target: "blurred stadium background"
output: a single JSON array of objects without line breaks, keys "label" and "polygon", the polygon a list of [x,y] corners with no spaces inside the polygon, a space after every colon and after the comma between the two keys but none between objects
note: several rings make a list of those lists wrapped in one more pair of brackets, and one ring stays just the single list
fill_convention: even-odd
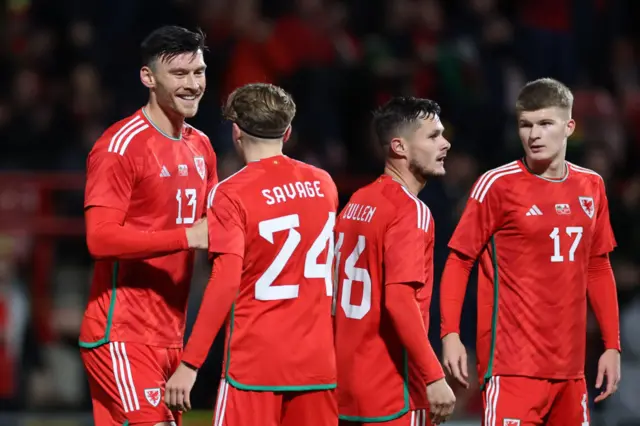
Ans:
[{"label": "blurred stadium background", "polygon": [[[90,281],[91,265],[83,237],[82,199],[85,157],[96,138],[111,123],[132,113],[147,100],[138,76],[138,45],[146,33],[165,23],[201,28],[208,34],[208,89],[194,124],[209,135],[218,154],[221,178],[228,175],[241,165],[232,150],[228,126],[220,120],[220,101],[235,87],[248,82],[267,81],[280,84],[293,94],[299,107],[294,140],[286,146],[288,154],[323,167],[335,176],[344,202],[354,189],[381,171],[368,124],[370,110],[395,93],[434,98],[443,106],[443,118],[453,147],[447,160],[447,177],[430,183],[421,195],[433,211],[437,226],[436,261],[438,277],[447,254],[446,245],[474,179],[484,170],[520,156],[512,106],[518,88],[527,80],[550,75],[563,81],[575,90],[578,130],[569,142],[569,159],[599,172],[607,183],[613,223],[619,245],[612,259],[619,289],[623,347],[623,380],[618,394],[594,408],[592,425],[640,425],[640,66],[640,2],[633,0],[60,0],[8,0],[0,4],[0,408],[0,425],[91,425],[90,400],[76,341]],[[187,424],[209,424],[220,363],[219,340],[192,394],[199,412]],[[458,391],[457,425],[479,424],[481,403],[477,387]],[[587,370],[591,391],[601,344],[596,323],[590,320]],[[475,330],[475,290],[471,283],[463,319],[463,339],[472,349]],[[208,275],[206,262],[200,262],[193,284],[190,324]],[[438,289],[436,285],[432,310],[432,341],[439,351]]]}]

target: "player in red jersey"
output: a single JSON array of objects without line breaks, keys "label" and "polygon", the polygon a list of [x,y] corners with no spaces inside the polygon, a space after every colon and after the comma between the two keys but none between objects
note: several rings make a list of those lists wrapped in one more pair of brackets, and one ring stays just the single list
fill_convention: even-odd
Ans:
[{"label": "player in red jersey", "polygon": [[454,408],[455,397],[444,379],[444,373],[427,337],[429,310],[433,281],[434,222],[429,209],[417,196],[429,177],[444,175],[444,159],[451,145],[443,136],[444,129],[439,117],[440,107],[434,102],[424,99],[399,97],[391,100],[375,113],[374,124],[378,138],[387,154],[384,174],[372,183],[356,191],[338,217],[335,231],[336,245],[336,293],[335,316],[338,377],[338,400],[341,425],[365,425],[380,423],[391,426],[424,426],[432,419],[435,424],[445,421]]},{"label": "player in red jersey", "polygon": [[266,426],[334,426],[338,423],[335,397],[336,373],[331,313],[333,241],[333,231],[338,202],[337,190],[330,176],[324,171],[282,155],[282,145],[290,136],[296,106],[288,93],[271,84],[249,84],[238,89],[230,95],[225,108],[225,117],[233,122],[233,138],[248,165],[216,186],[208,197],[209,251],[214,263],[212,272],[193,331],[182,358],[182,363],[167,384],[165,400],[170,407],[190,409],[189,394],[196,378],[197,370],[203,363],[216,334],[226,320],[227,330],[223,375],[218,392],[214,425],[219,426],[261,425]]},{"label": "player in red jersey", "polygon": [[477,341],[478,374],[484,389],[484,426],[589,425],[587,393],[584,376],[587,306],[588,299],[600,324],[606,349],[599,362],[597,385],[600,389],[606,376],[607,387],[595,400],[602,400],[614,392],[620,379],[620,343],[616,287],[608,255],[616,246],[609,219],[608,203],[602,178],[594,172],[565,161],[566,142],[576,126],[571,116],[573,96],[566,86],[552,79],[540,79],[527,84],[520,93],[516,104],[519,132],[525,152],[525,158],[486,172],[474,185],[465,210],[449,245],[451,250],[442,278],[441,301],[444,365],[462,384],[467,385],[466,353],[459,336],[460,315],[469,273],[475,260],[479,260]]},{"label": "player in red jersey", "polygon": [[195,115],[206,85],[203,35],[177,27],[163,27],[150,34],[142,44],[143,64],[140,75],[143,83],[151,91],[148,104],[131,116],[111,126],[97,141],[88,157],[85,199],[85,211],[88,249],[96,260],[92,287],[80,334],[81,355],[88,374],[96,425],[170,425],[180,421],[178,414],[172,414],[161,401],[165,382],[179,362],[184,334],[186,309],[194,258],[193,248],[206,248],[208,244],[206,221],[197,222],[205,213],[207,191],[217,182],[215,154],[207,137],[183,121]]}]

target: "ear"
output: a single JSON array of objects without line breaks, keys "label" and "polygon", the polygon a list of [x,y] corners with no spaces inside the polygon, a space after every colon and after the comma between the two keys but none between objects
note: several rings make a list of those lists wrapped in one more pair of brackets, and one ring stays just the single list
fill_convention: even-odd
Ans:
[{"label": "ear", "polygon": [[234,143],[238,142],[241,138],[242,136],[242,132],[238,125],[236,123],[232,123],[232,139]]},{"label": "ear", "polygon": [[140,70],[140,79],[143,85],[148,88],[151,89],[155,88],[156,84],[155,76],[154,76],[153,72],[150,67],[145,65]]},{"label": "ear", "polygon": [[283,136],[283,143],[286,143],[290,138],[292,131],[292,127],[293,126],[289,125],[285,132]]},{"label": "ear", "polygon": [[567,138],[571,136],[574,132],[575,131],[576,123],[574,119],[569,119],[566,126],[565,133]]},{"label": "ear", "polygon": [[401,138],[395,138],[390,141],[389,148],[391,152],[400,157],[407,157],[407,145],[405,140]]}]

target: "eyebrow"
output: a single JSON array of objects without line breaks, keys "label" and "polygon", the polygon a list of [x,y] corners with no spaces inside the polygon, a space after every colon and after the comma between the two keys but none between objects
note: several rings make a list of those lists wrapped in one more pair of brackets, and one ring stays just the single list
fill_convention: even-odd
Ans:
[{"label": "eyebrow", "polygon": [[[187,72],[191,71],[187,68],[183,67],[173,67],[168,70],[171,72]],[[206,65],[202,65],[195,69],[195,71],[202,71],[206,70],[207,66]]]},{"label": "eyebrow", "polygon": [[436,129],[431,132],[428,137],[436,137],[440,135],[444,132],[444,129],[442,128],[438,129]]}]

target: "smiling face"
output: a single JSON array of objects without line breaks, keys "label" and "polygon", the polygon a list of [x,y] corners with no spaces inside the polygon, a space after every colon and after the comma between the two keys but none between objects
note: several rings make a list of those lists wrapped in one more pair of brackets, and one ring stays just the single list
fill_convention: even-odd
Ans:
[{"label": "smiling face", "polygon": [[144,66],[141,71],[141,78],[143,82],[155,95],[157,102],[163,109],[171,111],[180,116],[186,118],[194,117],[197,112],[199,104],[206,87],[205,64],[202,49],[195,52],[188,52],[169,57],[161,57],[153,61],[150,66]]},{"label": "smiling face", "polygon": [[533,111],[523,111],[519,113],[518,124],[519,134],[525,153],[527,159],[536,162],[550,162],[561,157],[564,161],[567,138],[572,134],[575,128],[575,121],[571,119],[569,111],[560,107],[549,107]]}]

